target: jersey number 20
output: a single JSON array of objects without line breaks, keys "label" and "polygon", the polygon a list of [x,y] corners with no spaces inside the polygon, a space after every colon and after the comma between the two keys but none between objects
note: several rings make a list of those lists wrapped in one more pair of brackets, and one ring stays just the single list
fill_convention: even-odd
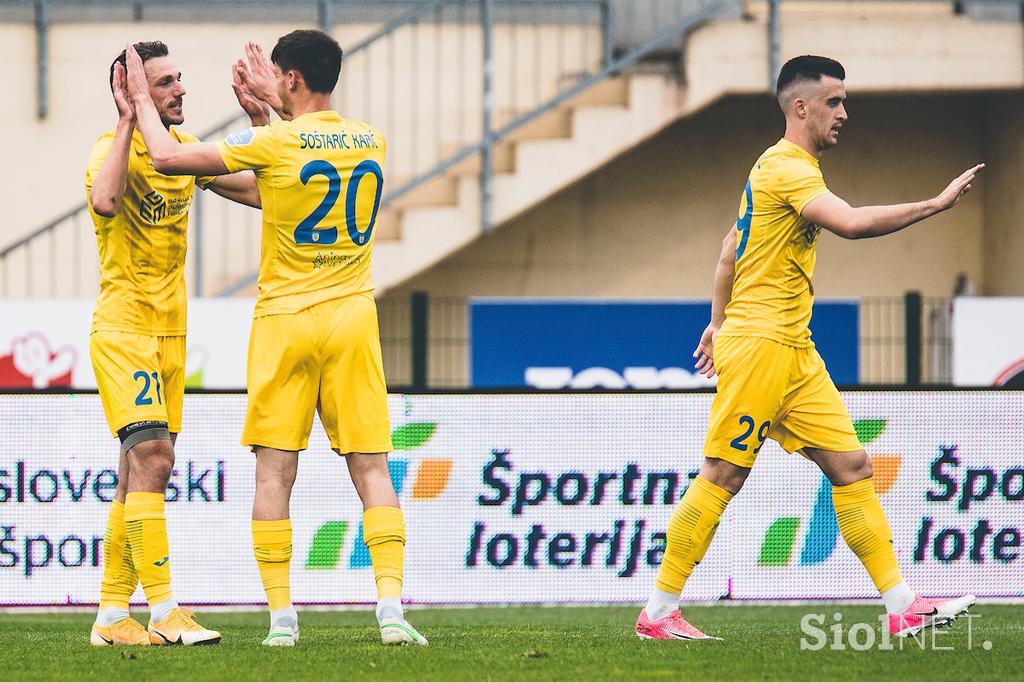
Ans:
[{"label": "jersey number 20", "polygon": [[[347,231],[352,242],[358,246],[363,246],[369,242],[378,212],[383,186],[383,177],[381,168],[377,162],[367,159],[359,163],[353,171],[347,184],[345,199],[345,210]],[[341,193],[341,178],[337,169],[327,161],[315,160],[306,164],[300,171],[300,180],[305,186],[312,177],[322,175],[328,179],[328,190],[326,195],[314,211],[299,223],[294,232],[295,244],[316,244],[329,245],[337,242],[338,232],[336,226],[321,230],[316,227],[333,209]],[[369,173],[376,177],[376,189],[373,208],[369,222],[364,232],[358,229],[356,210],[359,185],[364,176]]]}]

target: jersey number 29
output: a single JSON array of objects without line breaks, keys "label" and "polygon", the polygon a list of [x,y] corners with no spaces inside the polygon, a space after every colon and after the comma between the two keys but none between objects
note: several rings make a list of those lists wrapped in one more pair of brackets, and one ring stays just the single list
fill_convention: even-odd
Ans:
[{"label": "jersey number 29", "polygon": [[[378,212],[383,186],[383,177],[380,165],[373,160],[367,159],[359,163],[353,171],[348,181],[345,196],[345,212],[348,235],[354,244],[361,247],[369,242]],[[300,180],[305,186],[312,177],[322,175],[328,179],[328,191],[316,209],[300,222],[293,233],[296,244],[314,244],[329,245],[337,242],[338,232],[336,226],[325,229],[317,229],[317,225],[329,214],[336,204],[341,192],[341,177],[337,169],[327,161],[315,160],[304,165],[300,172]],[[356,210],[359,185],[364,176],[369,173],[376,177],[376,189],[373,208],[367,227],[363,232],[358,229]]]},{"label": "jersey number 29", "polygon": [[749,179],[745,187],[744,192],[746,208],[743,215],[737,221],[737,230],[740,234],[740,240],[737,246],[735,259],[738,261],[744,254],[749,239],[753,210],[752,191]]}]

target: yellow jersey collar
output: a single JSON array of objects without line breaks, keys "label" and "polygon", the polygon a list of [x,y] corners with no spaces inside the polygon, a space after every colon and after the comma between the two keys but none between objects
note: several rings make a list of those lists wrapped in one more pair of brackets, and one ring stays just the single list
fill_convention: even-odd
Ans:
[{"label": "yellow jersey collar", "polygon": [[785,138],[781,138],[778,144],[783,146],[796,152],[817,167],[820,167],[819,160],[802,147],[791,141]]},{"label": "yellow jersey collar", "polygon": [[292,120],[297,121],[308,118],[328,122],[335,122],[343,120],[339,113],[333,110],[324,110],[322,111],[308,112]]}]

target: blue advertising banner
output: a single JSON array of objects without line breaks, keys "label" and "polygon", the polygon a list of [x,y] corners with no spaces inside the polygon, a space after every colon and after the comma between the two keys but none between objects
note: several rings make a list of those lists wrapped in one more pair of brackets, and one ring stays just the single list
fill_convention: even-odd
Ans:
[{"label": "blue advertising banner", "polygon": [[[513,387],[530,386],[538,388],[676,389],[709,386],[715,382],[694,373],[691,354],[710,318],[710,302],[653,302],[589,300],[477,299],[470,302],[471,382],[474,387]],[[811,326],[812,337],[836,384],[853,384],[859,381],[859,307],[856,301],[816,302]]]}]

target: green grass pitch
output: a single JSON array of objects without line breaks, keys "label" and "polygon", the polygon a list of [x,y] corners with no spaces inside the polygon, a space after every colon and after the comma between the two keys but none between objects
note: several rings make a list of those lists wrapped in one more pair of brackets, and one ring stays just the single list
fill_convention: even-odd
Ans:
[{"label": "green grass pitch", "polygon": [[408,617],[430,639],[430,647],[386,648],[380,645],[371,611],[300,612],[302,639],[295,649],[264,649],[258,644],[267,631],[264,613],[200,612],[200,623],[223,632],[223,643],[216,647],[93,648],[87,643],[91,614],[0,614],[0,665],[4,679],[75,680],[332,680],[629,680],[662,679],[729,680],[852,679],[1017,680],[1024,669],[1024,606],[984,605],[974,607],[970,646],[964,620],[924,645],[907,640],[901,652],[897,640],[894,650],[854,651],[844,630],[845,650],[831,650],[832,638],[822,650],[800,650],[801,620],[808,612],[825,614],[825,629],[835,623],[834,614],[841,610],[844,624],[872,623],[877,635],[879,607],[819,604],[790,606],[721,605],[685,608],[687,618],[708,632],[725,638],[722,642],[640,641],[632,631],[637,607],[568,608],[536,607],[412,610]]}]

